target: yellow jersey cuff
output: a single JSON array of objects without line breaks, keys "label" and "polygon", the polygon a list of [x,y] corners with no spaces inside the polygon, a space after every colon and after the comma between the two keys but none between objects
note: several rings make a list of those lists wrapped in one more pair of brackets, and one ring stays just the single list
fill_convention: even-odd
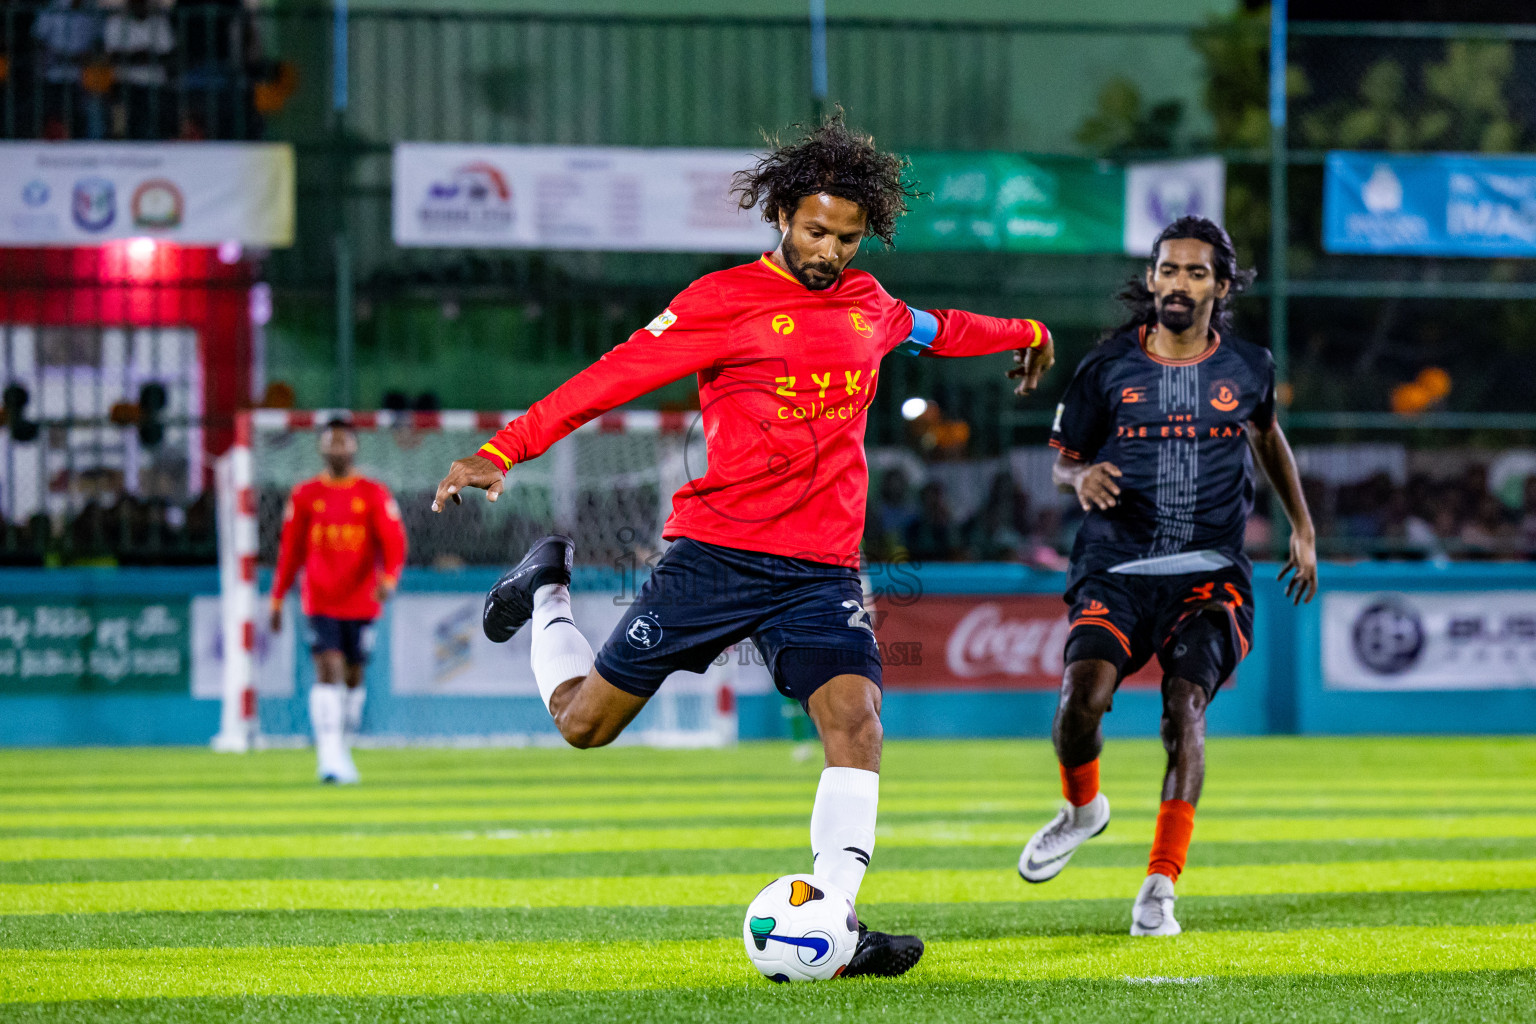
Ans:
[{"label": "yellow jersey cuff", "polygon": [[494,456],[496,460],[500,460],[504,472],[510,469],[513,461],[495,447],[491,443],[487,442],[480,447],[479,451]]}]

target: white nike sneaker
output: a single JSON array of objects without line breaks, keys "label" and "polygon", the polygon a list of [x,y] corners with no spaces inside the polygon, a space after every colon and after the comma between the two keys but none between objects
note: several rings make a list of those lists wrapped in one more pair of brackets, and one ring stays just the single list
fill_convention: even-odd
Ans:
[{"label": "white nike sneaker", "polygon": [[1154,873],[1147,876],[1138,893],[1133,908],[1133,918],[1130,932],[1131,936],[1172,936],[1180,934],[1182,930],[1173,913],[1175,900],[1174,883],[1168,876],[1158,873]]},{"label": "white nike sneaker", "polygon": [[1079,845],[1106,830],[1110,817],[1110,807],[1106,796],[1101,792],[1089,803],[1080,807],[1065,804],[1055,817],[1029,840],[1019,857],[1018,870],[1020,875],[1026,882],[1039,883],[1055,877],[1066,865]]}]

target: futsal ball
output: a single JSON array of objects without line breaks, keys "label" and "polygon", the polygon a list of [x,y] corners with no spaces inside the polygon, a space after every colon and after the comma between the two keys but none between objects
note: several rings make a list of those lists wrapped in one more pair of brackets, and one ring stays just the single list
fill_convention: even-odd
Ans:
[{"label": "futsal ball", "polygon": [[746,955],[764,976],[775,982],[827,980],[840,974],[854,955],[858,940],[858,923],[851,896],[809,875],[788,875],[775,880],[759,892],[750,905],[742,928]]}]

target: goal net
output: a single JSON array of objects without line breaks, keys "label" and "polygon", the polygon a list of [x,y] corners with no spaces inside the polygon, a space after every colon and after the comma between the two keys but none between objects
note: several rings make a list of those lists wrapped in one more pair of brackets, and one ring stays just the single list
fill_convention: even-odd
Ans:
[{"label": "goal net", "polygon": [[[410,550],[399,591],[379,621],[367,681],[369,689],[359,743],[509,744],[559,742],[529,668],[526,630],[505,645],[491,644],[480,632],[480,612],[485,590],[538,538],[553,531],[569,534],[577,543],[572,589],[574,616],[595,649],[604,642],[666,544],[660,537],[674,491],[705,470],[704,444],[693,414],[643,412],[613,413],[585,425],[538,459],[514,468],[497,503],[476,492],[439,515],[430,508],[435,487],[453,460],[468,455],[517,413],[441,412],[436,413],[258,410],[240,416],[235,446],[218,467],[223,629],[226,638],[223,717],[215,748],[240,751],[258,743],[299,743],[308,730],[305,698],[311,674],[296,593],[289,596],[282,635],[267,636],[267,601],[287,496],[295,485],[322,472],[316,433],[334,417],[350,421],[358,435],[357,473],[386,484],[400,505]],[[626,733],[624,740],[659,745],[716,745],[735,741],[735,679],[747,659],[723,655],[706,674],[676,673]]]}]

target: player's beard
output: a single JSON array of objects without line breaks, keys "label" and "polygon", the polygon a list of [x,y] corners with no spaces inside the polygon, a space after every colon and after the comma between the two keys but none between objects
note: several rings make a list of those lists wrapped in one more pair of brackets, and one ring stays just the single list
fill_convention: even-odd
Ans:
[{"label": "player's beard", "polygon": [[[809,263],[802,258],[802,254],[794,245],[790,237],[786,234],[781,247],[785,262],[792,274],[809,290],[825,290],[836,285],[840,272],[834,269],[830,265],[820,261]],[[811,276],[807,273],[812,269],[825,276]]]},{"label": "player's beard", "polygon": [[[1198,308],[1194,301],[1187,296],[1179,295],[1159,298],[1157,304],[1157,319],[1160,326],[1169,331],[1177,334],[1188,330],[1195,322]],[[1189,305],[1177,304],[1169,306],[1167,301],[1174,298],[1187,301]]]},{"label": "player's beard", "polygon": [[350,457],[343,457],[325,456],[324,460],[331,476],[337,478],[343,478],[351,474],[352,461]]}]

